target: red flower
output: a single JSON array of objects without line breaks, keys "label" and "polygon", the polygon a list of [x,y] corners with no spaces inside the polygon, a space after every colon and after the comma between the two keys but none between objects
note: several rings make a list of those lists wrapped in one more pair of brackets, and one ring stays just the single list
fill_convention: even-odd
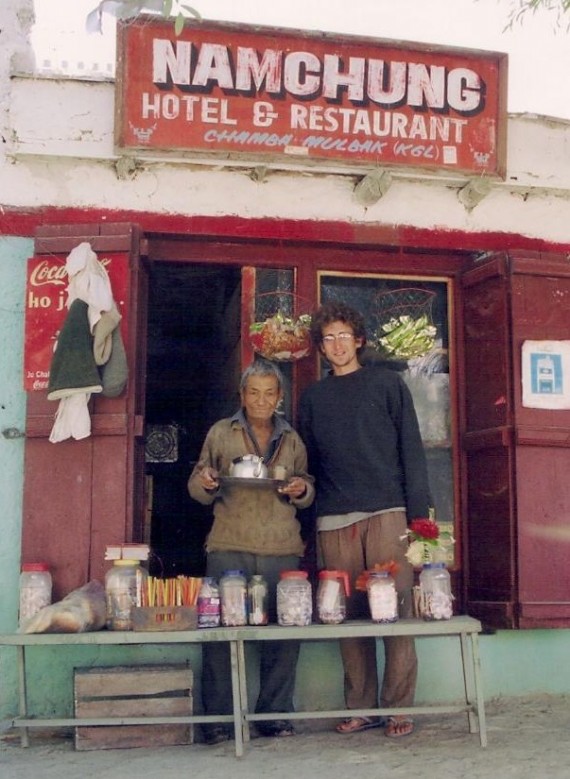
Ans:
[{"label": "red flower", "polygon": [[439,536],[439,527],[435,521],[428,519],[414,519],[410,525],[410,530],[413,540],[423,541],[424,540],[436,540]]}]

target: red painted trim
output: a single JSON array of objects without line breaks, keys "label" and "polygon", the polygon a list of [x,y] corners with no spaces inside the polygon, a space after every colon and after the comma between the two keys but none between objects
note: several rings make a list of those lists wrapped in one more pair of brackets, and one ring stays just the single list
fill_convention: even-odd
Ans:
[{"label": "red painted trim", "polygon": [[249,329],[250,325],[253,320],[253,315],[256,279],[256,268],[248,266],[242,267],[241,292],[241,368],[243,369],[253,361],[254,357],[254,351],[249,336]]},{"label": "red painted trim", "polygon": [[120,222],[137,224],[145,234],[169,234],[201,236],[231,237],[243,240],[278,240],[338,244],[416,247],[424,249],[480,252],[524,249],[528,251],[565,253],[570,251],[570,243],[562,243],[510,233],[492,232],[473,233],[439,227],[432,229],[419,229],[415,227],[330,221],[258,218],[250,219],[233,216],[215,217],[159,214],[139,211],[48,207],[29,210],[11,210],[5,207],[0,217],[0,235],[32,237],[37,229],[49,225],[95,224]]}]

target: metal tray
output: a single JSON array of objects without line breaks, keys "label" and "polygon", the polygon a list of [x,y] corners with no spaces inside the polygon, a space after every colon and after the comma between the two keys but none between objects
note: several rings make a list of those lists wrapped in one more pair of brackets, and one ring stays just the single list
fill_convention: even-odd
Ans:
[{"label": "metal tray", "polygon": [[218,480],[221,486],[231,486],[252,487],[260,489],[276,489],[285,485],[288,481],[280,479],[266,478],[244,477],[220,476]]}]

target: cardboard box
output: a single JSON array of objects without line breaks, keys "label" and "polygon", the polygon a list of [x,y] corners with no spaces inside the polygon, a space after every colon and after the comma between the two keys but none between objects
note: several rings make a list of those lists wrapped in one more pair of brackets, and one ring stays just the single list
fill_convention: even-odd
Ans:
[{"label": "cardboard box", "polygon": [[186,665],[169,665],[119,666],[104,668],[74,669],[74,709],[76,718],[129,717],[149,717],[149,725],[99,725],[79,726],[75,727],[75,748],[80,751],[100,749],[182,745],[193,743],[193,729],[191,724],[152,724],[152,718],[160,716],[185,716],[193,714],[193,671]]}]

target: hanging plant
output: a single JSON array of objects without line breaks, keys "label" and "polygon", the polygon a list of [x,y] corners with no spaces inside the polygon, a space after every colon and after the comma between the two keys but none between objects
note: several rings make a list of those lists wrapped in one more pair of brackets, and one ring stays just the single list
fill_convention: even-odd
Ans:
[{"label": "hanging plant", "polygon": [[262,321],[255,322],[250,325],[250,339],[254,350],[266,359],[278,361],[293,361],[298,360],[308,355],[311,348],[310,329],[311,317],[307,313],[294,318],[278,312]]}]

